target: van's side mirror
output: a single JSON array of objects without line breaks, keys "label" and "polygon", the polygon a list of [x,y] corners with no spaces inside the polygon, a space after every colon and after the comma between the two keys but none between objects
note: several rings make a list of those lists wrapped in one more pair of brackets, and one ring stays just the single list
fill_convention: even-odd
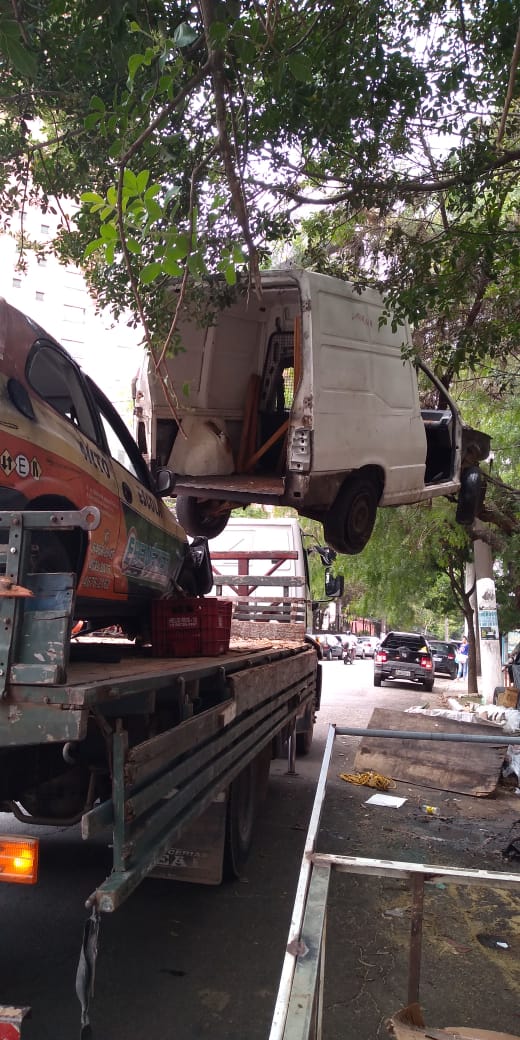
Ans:
[{"label": "van's side mirror", "polygon": [[165,467],[163,467],[158,469],[155,475],[155,492],[159,497],[163,497],[171,493],[175,487],[176,479],[176,474],[171,470]]},{"label": "van's side mirror", "polygon": [[342,575],[336,576],[331,575],[330,572],[326,572],[325,579],[325,593],[327,597],[339,598],[343,596],[344,588],[344,578]]}]

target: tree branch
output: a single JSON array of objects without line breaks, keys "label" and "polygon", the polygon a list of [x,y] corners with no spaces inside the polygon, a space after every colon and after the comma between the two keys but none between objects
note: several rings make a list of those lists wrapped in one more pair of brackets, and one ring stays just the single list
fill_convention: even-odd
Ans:
[{"label": "tree branch", "polygon": [[234,210],[242,230],[248,251],[251,276],[258,298],[262,299],[258,252],[252,237],[246,203],[240,180],[236,172],[232,155],[232,148],[227,127],[226,82],[224,74],[224,51],[214,46],[211,35],[211,29],[214,19],[213,0],[199,0],[204,26],[208,56],[208,64],[211,70],[214,95],[217,129],[221,156]]},{"label": "tree branch", "polygon": [[516,75],[520,58],[520,21],[519,24],[515,45],[511,62],[508,86],[503,110],[497,138],[497,146],[501,143],[504,135],[507,118],[510,106],[513,98]]},{"label": "tree branch", "polygon": [[272,184],[256,179],[252,181],[256,186],[292,200],[301,205],[329,206],[352,201],[364,189],[383,194],[391,193],[397,197],[405,197],[412,195],[444,192],[455,187],[474,185],[484,176],[497,172],[501,169],[520,160],[520,148],[504,152],[493,161],[483,166],[471,175],[463,173],[432,181],[415,178],[399,178],[393,176],[387,180],[371,181],[361,179],[357,181],[355,189],[337,192],[331,196],[311,197],[303,194],[295,188]]}]

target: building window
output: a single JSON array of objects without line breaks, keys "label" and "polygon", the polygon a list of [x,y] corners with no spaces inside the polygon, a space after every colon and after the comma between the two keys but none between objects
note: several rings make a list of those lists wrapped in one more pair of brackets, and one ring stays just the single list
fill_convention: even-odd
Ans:
[{"label": "building window", "polygon": [[35,299],[39,302],[43,302],[45,297],[45,296],[44,292],[40,291],[36,291],[35,294]]},{"label": "building window", "polygon": [[14,288],[21,288],[21,278],[19,277],[13,277],[12,282],[13,289]]},{"label": "building window", "polygon": [[86,319],[86,312],[84,307],[65,304],[64,306],[63,321],[78,324],[84,324]]},{"label": "building window", "polygon": [[50,226],[46,224],[41,224],[40,228],[40,232],[42,236],[47,237],[49,237],[50,233]]}]

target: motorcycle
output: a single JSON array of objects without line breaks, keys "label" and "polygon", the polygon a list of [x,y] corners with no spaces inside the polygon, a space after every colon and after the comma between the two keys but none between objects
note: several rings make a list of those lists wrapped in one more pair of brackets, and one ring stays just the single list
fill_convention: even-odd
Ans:
[{"label": "motorcycle", "polygon": [[346,645],[343,650],[343,662],[345,665],[349,664],[353,664],[355,660],[355,652],[353,647],[349,645]]}]

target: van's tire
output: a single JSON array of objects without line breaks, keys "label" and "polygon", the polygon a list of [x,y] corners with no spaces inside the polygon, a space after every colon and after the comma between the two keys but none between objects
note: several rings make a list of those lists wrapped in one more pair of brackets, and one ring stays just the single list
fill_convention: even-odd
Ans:
[{"label": "van's tire", "polygon": [[324,533],[327,543],[341,553],[353,555],[360,553],[368,542],[373,530],[377,514],[377,508],[381,493],[380,483],[374,475],[361,471],[350,476],[344,483],[324,520]]},{"label": "van's tire", "polygon": [[465,468],[461,475],[461,485],[458,496],[456,515],[456,522],[462,525],[469,526],[473,523],[478,512],[483,502],[485,488],[481,470],[476,466]]},{"label": "van's tire", "polygon": [[203,536],[209,539],[214,538],[224,531],[231,514],[231,508],[216,512],[216,507],[222,507],[224,503],[217,500],[201,499],[191,496],[179,495],[176,499],[176,513],[178,522],[191,537]]},{"label": "van's tire", "polygon": [[376,687],[381,687],[381,681],[382,681],[380,677],[374,677],[373,681],[373,685]]}]

